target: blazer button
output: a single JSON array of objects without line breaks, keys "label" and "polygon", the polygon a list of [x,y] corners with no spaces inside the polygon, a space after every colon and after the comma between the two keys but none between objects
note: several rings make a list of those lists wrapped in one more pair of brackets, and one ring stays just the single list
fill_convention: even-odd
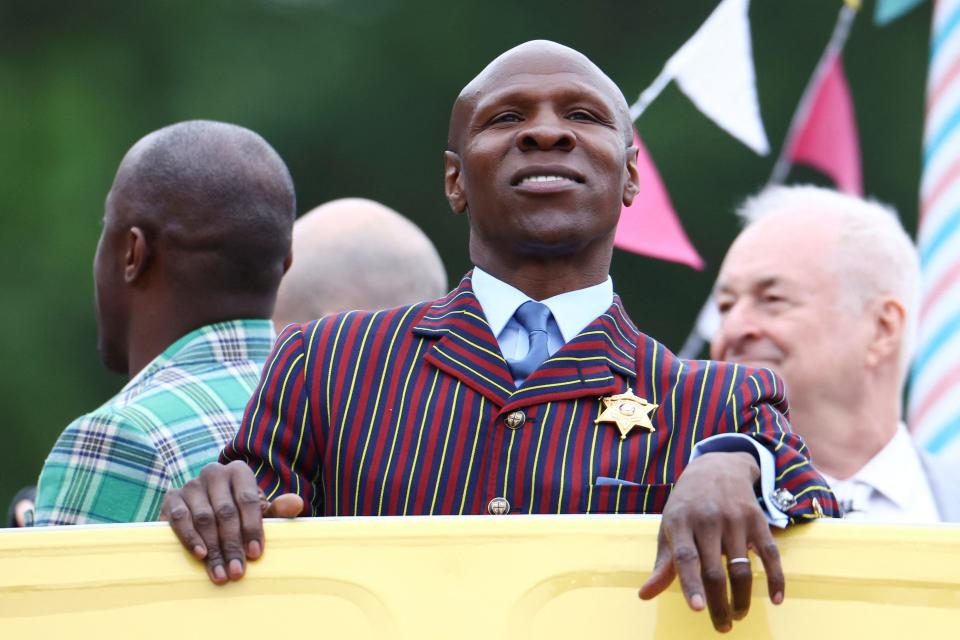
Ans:
[{"label": "blazer button", "polygon": [[505,417],[505,423],[508,428],[515,430],[523,426],[526,420],[526,414],[521,410],[517,410],[512,412]]},{"label": "blazer button", "polygon": [[510,511],[510,504],[504,497],[495,497],[488,504],[488,513],[492,515],[507,515]]}]

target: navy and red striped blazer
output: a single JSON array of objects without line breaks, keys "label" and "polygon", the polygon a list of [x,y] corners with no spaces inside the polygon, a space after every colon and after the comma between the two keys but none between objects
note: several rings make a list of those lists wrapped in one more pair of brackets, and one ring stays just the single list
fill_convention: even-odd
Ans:
[{"label": "navy and red striped blazer", "polygon": [[[825,516],[840,514],[832,494],[803,453],[805,445],[788,427],[783,389],[772,372],[707,361],[683,361],[635,328],[616,297],[611,307],[544,363],[517,389],[466,275],[456,289],[439,301],[377,312],[349,312],[286,328],[279,337],[235,439],[223,452],[221,461],[243,459],[252,467],[267,497],[293,491],[305,498],[305,515],[485,514],[492,498],[505,497],[512,513],[660,513],[696,442],[717,433],[746,432],[775,454],[777,486],[787,488],[798,500],[787,512],[793,522],[816,517],[811,501],[816,497]],[[659,406],[653,417],[654,433],[635,428],[624,440],[614,425],[594,422],[603,408],[600,399],[628,389]],[[520,409],[526,418],[518,429],[508,428],[505,417]],[[600,476],[636,484],[596,483]]]}]

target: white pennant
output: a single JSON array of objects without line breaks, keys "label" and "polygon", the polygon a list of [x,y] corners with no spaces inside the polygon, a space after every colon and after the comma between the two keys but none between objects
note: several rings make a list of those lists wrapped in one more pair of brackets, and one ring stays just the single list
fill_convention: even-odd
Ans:
[{"label": "white pennant", "polygon": [[697,32],[667,63],[665,68],[683,91],[698,108],[721,127],[759,154],[766,155],[770,149],[760,114],[757,96],[748,11],[750,0],[723,0]]},{"label": "white pennant", "polygon": [[723,0],[693,36],[669,59],[660,75],[631,109],[634,120],[672,78],[702,113],[760,155],[769,154],[769,145],[761,118],[757,97],[748,11],[750,0]]}]

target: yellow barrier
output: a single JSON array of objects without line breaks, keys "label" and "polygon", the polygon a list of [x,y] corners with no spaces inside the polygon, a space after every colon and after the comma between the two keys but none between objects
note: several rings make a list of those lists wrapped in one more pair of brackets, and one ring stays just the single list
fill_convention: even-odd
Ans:
[{"label": "yellow barrier", "polygon": [[[245,580],[219,588],[209,584],[199,563],[184,553],[164,524],[0,531],[0,638],[163,638],[171,640],[200,637],[432,638],[599,638],[699,638],[713,634],[708,615],[689,612],[676,587],[653,602],[640,602],[635,593],[653,566],[658,518],[639,516],[348,518],[270,522],[265,557],[250,566]],[[768,603],[762,573],[755,574],[754,605],[748,619],[736,624],[730,637],[820,640],[827,638],[960,638],[960,527],[885,527],[820,521],[777,536],[787,576],[786,602],[778,608]]]}]

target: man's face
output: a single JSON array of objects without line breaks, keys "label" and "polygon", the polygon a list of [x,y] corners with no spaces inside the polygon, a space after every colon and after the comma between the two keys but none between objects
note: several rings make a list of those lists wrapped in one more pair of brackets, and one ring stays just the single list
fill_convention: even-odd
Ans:
[{"label": "man's face", "polygon": [[455,110],[454,126],[459,125],[459,143],[454,150],[461,161],[456,188],[462,192],[460,201],[450,198],[455,210],[469,210],[473,243],[489,253],[505,255],[559,255],[575,253],[594,242],[611,243],[623,201],[631,200],[636,191],[635,150],[631,148],[609,81],[580,61],[557,54],[518,54],[499,63],[492,75],[478,86],[458,116]]},{"label": "man's face", "polygon": [[126,374],[128,367],[128,357],[126,344],[128,315],[123,277],[123,250],[122,245],[125,233],[115,209],[115,199],[111,191],[106,200],[102,231],[94,259],[95,306],[98,329],[98,350],[102,361],[111,370]]},{"label": "man's face", "polygon": [[798,405],[844,397],[862,380],[866,346],[869,339],[869,323],[862,319],[853,296],[843,290],[845,284],[839,274],[837,261],[838,235],[833,227],[806,216],[795,218],[787,214],[774,214],[749,226],[735,241],[723,263],[717,283],[716,296],[722,322],[711,344],[711,358],[772,369],[784,378],[791,405]]}]

